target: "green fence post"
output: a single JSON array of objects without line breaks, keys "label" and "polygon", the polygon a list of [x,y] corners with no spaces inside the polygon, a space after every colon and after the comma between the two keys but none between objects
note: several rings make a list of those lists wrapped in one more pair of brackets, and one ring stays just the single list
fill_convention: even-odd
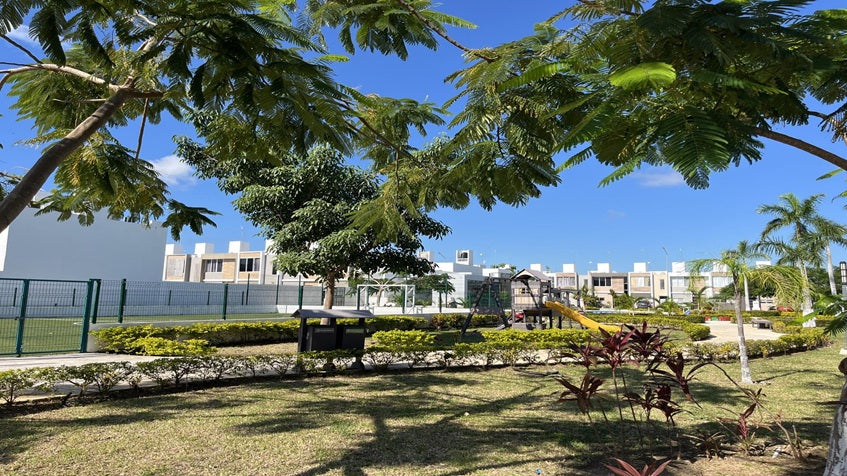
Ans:
[{"label": "green fence post", "polygon": [[15,352],[19,357],[22,353],[23,347],[23,340],[25,324],[27,302],[28,298],[28,293],[30,281],[28,280],[23,280],[23,285],[21,295],[21,302],[18,321],[15,348]]},{"label": "green fence post", "polygon": [[303,303],[303,287],[302,283],[298,283],[298,309],[302,309]]},{"label": "green fence post", "polygon": [[226,320],[227,316],[228,291],[228,283],[224,283],[223,303],[222,310],[222,320]]},{"label": "green fence post", "polygon": [[439,313],[442,313],[442,295],[441,291],[439,291],[438,296],[438,305]]},{"label": "green fence post", "polygon": [[93,279],[96,283],[96,291],[94,294],[94,300],[92,309],[91,314],[91,323],[96,323],[97,321],[99,304],[101,287],[101,279]]},{"label": "green fence post", "polygon": [[277,282],[276,286],[275,305],[278,305],[279,303],[279,297],[280,283],[280,279],[279,276]]},{"label": "green fence post", "polygon": [[406,304],[406,288],[404,285],[404,288],[402,290],[402,302],[401,313],[404,314],[405,314]]},{"label": "green fence post", "polygon": [[251,277],[249,272],[247,281],[246,290],[244,297],[244,306],[249,305],[249,293],[250,281]]},{"label": "green fence post", "polygon": [[118,323],[122,323],[123,319],[124,309],[126,301],[126,279],[124,278],[121,280],[120,291],[118,309]]},{"label": "green fence post", "polygon": [[360,289],[357,285],[357,310],[360,310],[360,303],[361,287]]},{"label": "green fence post", "polygon": [[80,345],[80,352],[82,353],[87,352],[87,346],[89,326],[92,318],[94,305],[93,306],[94,296],[94,285],[96,280],[92,279],[88,280],[83,316],[81,340]]}]

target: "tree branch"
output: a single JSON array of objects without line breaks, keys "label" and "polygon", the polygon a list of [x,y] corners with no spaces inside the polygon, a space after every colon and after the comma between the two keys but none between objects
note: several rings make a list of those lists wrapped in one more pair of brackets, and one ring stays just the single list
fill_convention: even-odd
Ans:
[{"label": "tree branch", "polygon": [[469,54],[484,60],[489,63],[496,61],[496,58],[490,57],[483,54],[476,50],[467,47],[451,37],[443,30],[424,17],[412,6],[404,0],[397,0],[403,7],[429,28],[448,42],[463,51]]},{"label": "tree branch", "polygon": [[23,46],[10,38],[6,35],[0,35],[6,41],[22,51],[28,56],[36,63],[42,63],[40,59],[39,59],[31,52]]},{"label": "tree branch", "polygon": [[[830,115],[815,111],[809,111],[810,115],[821,119],[825,122],[827,122],[834,128],[836,132],[840,129],[841,124],[840,124]],[[841,137],[845,144],[847,144],[847,133],[840,133]]]},{"label": "tree branch", "polygon": [[756,134],[799,149],[806,152],[819,157],[843,170],[847,170],[847,159],[814,145],[787,135],[770,130],[756,127],[751,130]]},{"label": "tree branch", "polygon": [[0,71],[5,77],[0,82],[0,89],[10,76],[20,73],[37,70],[42,70],[58,72],[79,77],[95,84],[107,86],[111,91],[116,92],[120,86],[109,83],[103,79],[81,70],[71,67],[52,64],[39,63],[39,64],[30,65],[12,69]]}]

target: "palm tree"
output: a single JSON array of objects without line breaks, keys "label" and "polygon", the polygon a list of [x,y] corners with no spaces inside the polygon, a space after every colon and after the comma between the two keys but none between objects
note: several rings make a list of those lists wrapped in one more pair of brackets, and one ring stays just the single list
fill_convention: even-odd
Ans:
[{"label": "palm tree", "polygon": [[731,275],[739,342],[739,353],[741,364],[741,382],[748,384],[753,383],[748,360],[742,313],[742,293],[744,282],[748,281],[752,284],[770,284],[776,291],[776,297],[782,302],[796,302],[799,298],[803,291],[804,278],[794,267],[784,266],[770,266],[759,268],[751,267],[749,262],[757,258],[767,258],[767,255],[757,251],[757,247],[749,245],[747,241],[740,241],[736,249],[723,251],[719,257],[698,259],[691,261],[689,271],[692,276],[700,275],[703,271],[713,268],[715,264],[723,265]]},{"label": "palm tree", "polygon": [[[763,243],[770,243],[779,242],[772,237],[776,231],[787,228],[793,229],[791,240],[799,253],[794,253],[794,263],[805,277],[807,276],[806,263],[821,263],[820,256],[826,252],[826,264],[829,280],[831,293],[835,295],[836,291],[830,245],[833,242],[840,244],[846,244],[847,228],[823,217],[817,212],[817,207],[824,195],[816,194],[802,201],[790,192],[779,197],[780,202],[772,205],[762,205],[756,211],[761,214],[767,214],[775,216],[766,225],[761,235]],[[811,302],[807,293],[803,305],[805,314],[811,311]],[[779,252],[775,246],[770,250]]]}]

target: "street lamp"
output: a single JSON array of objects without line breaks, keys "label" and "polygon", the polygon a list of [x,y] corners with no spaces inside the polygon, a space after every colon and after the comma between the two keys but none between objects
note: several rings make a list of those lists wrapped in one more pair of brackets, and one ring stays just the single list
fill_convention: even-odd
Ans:
[{"label": "street lamp", "polygon": [[[842,292],[842,300],[847,298],[847,262],[841,261],[839,265],[840,276]],[[845,347],[841,349],[840,354],[847,355],[847,331],[845,331]]]},{"label": "street lamp", "polygon": [[663,250],[666,256],[665,267],[666,276],[667,284],[666,282],[667,288],[667,297],[672,303],[673,299],[672,292],[671,279],[669,273],[669,269],[668,265],[669,261],[669,254],[665,246],[662,246],[662,250]]}]

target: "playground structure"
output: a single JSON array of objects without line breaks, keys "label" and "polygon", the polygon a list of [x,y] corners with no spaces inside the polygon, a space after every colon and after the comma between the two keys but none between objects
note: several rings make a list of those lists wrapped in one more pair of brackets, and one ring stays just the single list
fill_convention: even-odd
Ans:
[{"label": "playground structure", "polygon": [[553,301],[546,301],[545,306],[561,314],[561,315],[578,323],[589,329],[596,330],[602,329],[611,332],[616,332],[621,330],[621,326],[607,325],[598,323],[594,320],[590,319],[562,303]]},{"label": "playground structure", "polygon": [[526,330],[554,328],[554,317],[558,320],[556,327],[561,329],[564,318],[577,323],[589,329],[596,330],[602,329],[609,332],[616,332],[620,330],[620,326],[601,324],[579,313],[561,300],[561,291],[553,287],[550,278],[540,271],[524,269],[511,278],[512,306],[513,311],[511,319],[507,318],[500,299],[500,282],[487,277],[478,292],[462,327],[461,335],[464,336],[471,322],[473,315],[480,312],[479,304],[482,296],[486,291],[494,294],[497,314],[501,317],[502,324],[496,329],[501,330],[507,328]]}]

